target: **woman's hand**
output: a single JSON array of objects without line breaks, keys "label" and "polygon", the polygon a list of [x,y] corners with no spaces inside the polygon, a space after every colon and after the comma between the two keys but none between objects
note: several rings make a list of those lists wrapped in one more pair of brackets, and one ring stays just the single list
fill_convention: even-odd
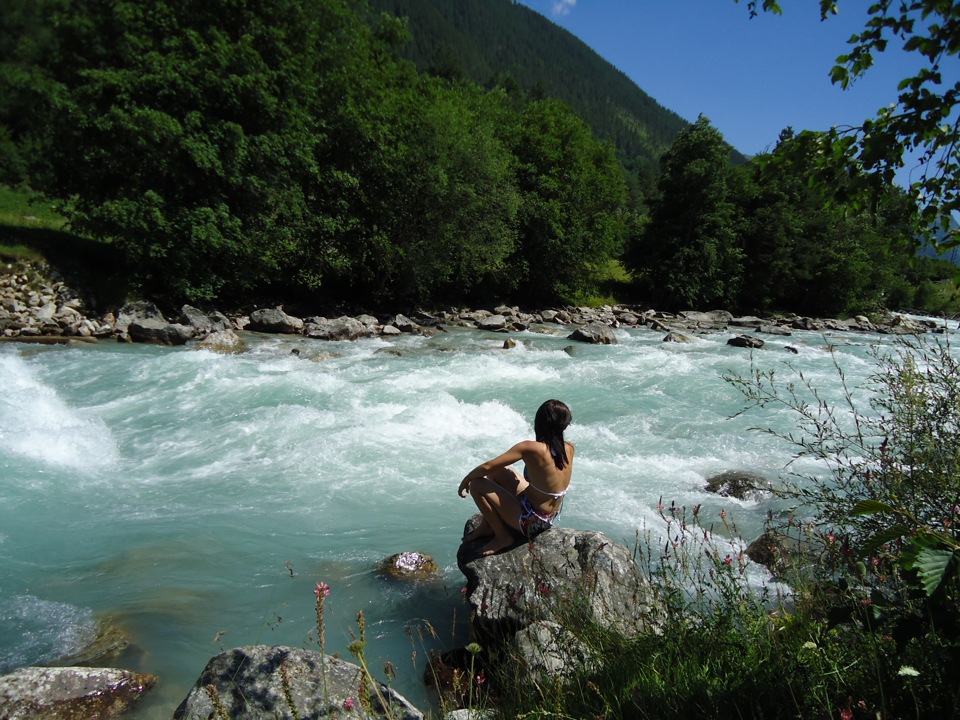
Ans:
[{"label": "woman's hand", "polygon": [[468,492],[471,481],[468,474],[461,482],[458,489],[458,494],[461,498],[465,498]]}]

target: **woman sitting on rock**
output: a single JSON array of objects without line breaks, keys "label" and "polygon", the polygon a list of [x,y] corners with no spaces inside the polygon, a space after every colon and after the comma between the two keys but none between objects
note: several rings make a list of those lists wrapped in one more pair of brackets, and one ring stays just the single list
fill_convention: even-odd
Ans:
[{"label": "woman sitting on rock", "polygon": [[[529,539],[549,528],[560,513],[563,498],[571,480],[574,446],[564,440],[564,431],[573,419],[569,407],[557,400],[547,400],[537,411],[534,424],[536,439],[520,442],[498,457],[479,465],[468,473],[459,485],[458,493],[462,498],[469,491],[483,517],[479,526],[464,537],[463,542],[471,542],[490,535],[494,536],[481,550],[481,555],[491,555],[513,546],[516,541],[512,531],[519,531]],[[511,466],[521,459],[525,465],[522,476]]]}]

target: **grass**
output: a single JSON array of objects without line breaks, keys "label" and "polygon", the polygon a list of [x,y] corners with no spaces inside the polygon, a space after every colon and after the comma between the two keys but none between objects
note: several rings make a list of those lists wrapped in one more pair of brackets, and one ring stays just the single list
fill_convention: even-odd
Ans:
[{"label": "grass", "polygon": [[52,202],[45,201],[27,188],[0,185],[0,260],[7,262],[43,262],[58,270],[67,280],[89,291],[94,306],[120,305],[125,301],[127,287],[122,257],[110,244],[69,232],[66,219],[57,212]]}]

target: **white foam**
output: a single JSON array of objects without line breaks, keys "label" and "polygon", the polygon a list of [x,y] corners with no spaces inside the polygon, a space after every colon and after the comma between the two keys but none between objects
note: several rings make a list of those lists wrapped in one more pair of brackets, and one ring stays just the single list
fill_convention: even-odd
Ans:
[{"label": "white foam", "polygon": [[56,390],[39,379],[31,367],[19,356],[3,352],[0,356],[0,374],[4,379],[4,391],[0,396],[0,441],[7,452],[46,465],[68,467],[81,472],[92,472],[116,464],[119,453],[109,430],[101,419],[91,411],[72,408],[60,398]]}]

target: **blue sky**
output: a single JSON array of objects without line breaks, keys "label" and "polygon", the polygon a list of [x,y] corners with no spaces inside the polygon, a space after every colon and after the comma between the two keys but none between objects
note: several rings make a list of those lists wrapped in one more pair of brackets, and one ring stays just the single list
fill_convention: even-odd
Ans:
[{"label": "blue sky", "polygon": [[818,3],[813,0],[783,0],[783,15],[762,14],[751,20],[745,1],[723,0],[518,0],[577,36],[630,78],[660,104],[692,122],[702,112],[733,146],[749,156],[772,148],[781,130],[788,125],[797,129],[823,130],[835,125],[856,124],[897,100],[897,82],[916,71],[919,62],[892,42],[867,75],[845,91],[831,84],[829,73],[836,57],[848,50],[847,40],[865,27],[867,2],[863,0],[840,1],[838,14],[821,23]]}]

